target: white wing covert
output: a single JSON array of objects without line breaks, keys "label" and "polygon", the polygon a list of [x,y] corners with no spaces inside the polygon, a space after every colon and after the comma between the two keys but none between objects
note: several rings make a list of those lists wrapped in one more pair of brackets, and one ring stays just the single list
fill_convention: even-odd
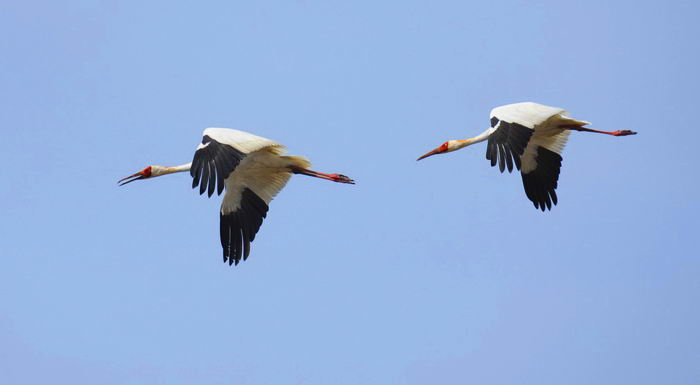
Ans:
[{"label": "white wing covert", "polygon": [[233,172],[246,155],[263,148],[272,146],[283,147],[277,142],[242,131],[223,128],[208,128],[204,130],[202,142],[198,146],[193,159],[190,173],[193,178],[192,187],[200,186],[200,195],[207,191],[210,198],[216,190],[218,195],[223,192],[226,178]]},{"label": "white wing covert", "polygon": [[220,214],[220,232],[224,261],[237,264],[242,260],[246,260],[250,252],[250,244],[254,239],[267,213],[269,203],[286,184],[292,175],[287,168],[283,167],[288,157],[280,156],[284,150],[279,147],[268,147],[252,153],[242,160],[238,166],[230,175],[226,181],[226,193],[222,202]]}]

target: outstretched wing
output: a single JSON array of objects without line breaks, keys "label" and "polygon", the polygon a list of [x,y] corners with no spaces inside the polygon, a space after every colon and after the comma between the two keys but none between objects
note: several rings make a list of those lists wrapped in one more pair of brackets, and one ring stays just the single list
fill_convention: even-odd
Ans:
[{"label": "outstretched wing", "polygon": [[524,188],[527,196],[533,203],[535,207],[545,211],[545,207],[550,210],[552,206],[558,203],[556,192],[561,165],[563,159],[561,154],[571,132],[567,131],[563,131],[558,134],[549,136],[540,134],[536,132],[525,151],[522,157],[522,168],[521,172]]},{"label": "outstretched wing", "polygon": [[507,166],[509,172],[513,171],[513,164],[519,171],[521,167],[521,158],[535,130],[553,116],[563,113],[563,109],[530,102],[523,102],[496,107],[490,113],[492,133],[489,137],[487,148],[486,158],[491,161],[491,167],[498,163],[500,171],[504,172]]},{"label": "outstretched wing", "polygon": [[528,199],[532,201],[535,207],[545,211],[545,207],[550,210],[552,206],[558,203],[556,192],[561,167],[562,157],[557,153],[549,150],[544,147],[538,146],[534,149],[533,161],[537,163],[537,167],[527,173],[524,171],[521,173],[524,187]]},{"label": "outstretched wing", "polygon": [[286,184],[291,176],[290,170],[282,165],[286,164],[289,157],[280,157],[282,150],[278,147],[268,147],[252,153],[242,160],[226,181],[226,193],[222,202],[220,214],[220,231],[224,262],[237,265],[241,260],[246,260],[250,252],[250,244],[254,239],[267,213],[269,204],[274,197]]},{"label": "outstretched wing", "polygon": [[210,198],[216,189],[218,196],[223,192],[225,185],[224,181],[236,168],[246,155],[265,147],[281,145],[271,140],[242,131],[224,128],[208,128],[204,130],[202,142],[198,146],[193,159],[190,173],[193,178],[192,187],[200,186],[199,193],[203,194],[206,190]]},{"label": "outstretched wing", "polygon": [[224,181],[228,176],[239,164],[245,156],[243,152],[230,145],[223,144],[213,139],[209,135],[204,135],[201,143],[195,153],[190,171],[191,176],[193,177],[192,188],[200,186],[199,193],[202,194],[208,189],[208,196],[211,197],[216,189],[219,195],[223,192],[225,185]]},{"label": "outstretched wing", "polygon": [[228,261],[230,265],[234,263],[237,265],[241,259],[245,260],[249,256],[250,250],[250,244],[254,239],[263,221],[267,214],[268,206],[266,202],[248,188],[243,188],[240,194],[238,206],[232,211],[225,213],[223,209],[220,213],[220,236],[224,262]]},{"label": "outstretched wing", "polygon": [[513,169],[513,164],[519,171],[521,167],[521,162],[520,157],[523,153],[532,134],[533,130],[520,124],[508,122],[501,120],[494,116],[491,120],[493,131],[488,140],[486,158],[491,161],[491,166],[495,166],[498,162],[500,171],[504,172],[506,165],[510,173]]},{"label": "outstretched wing", "polygon": [[558,202],[556,191],[562,160],[561,153],[568,139],[569,131],[560,128],[560,124],[565,123],[586,124],[587,122],[574,120],[566,116],[567,112],[563,109],[530,102],[503,105],[493,109],[491,115],[492,133],[489,137],[486,157],[490,160],[493,167],[498,162],[502,173],[507,166],[510,173],[513,164],[520,170],[526,195],[533,203],[535,207],[542,210],[549,209]]}]

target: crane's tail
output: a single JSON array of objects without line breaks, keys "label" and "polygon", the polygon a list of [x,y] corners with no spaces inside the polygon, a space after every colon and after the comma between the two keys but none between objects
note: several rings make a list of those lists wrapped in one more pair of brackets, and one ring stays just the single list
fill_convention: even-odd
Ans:
[{"label": "crane's tail", "polygon": [[311,165],[310,161],[303,157],[299,156],[283,156],[281,157],[290,163],[288,164],[304,169],[310,169]]},{"label": "crane's tail", "polygon": [[583,126],[591,124],[591,123],[587,121],[577,120],[569,117],[563,116],[561,116],[558,125],[565,126]]}]

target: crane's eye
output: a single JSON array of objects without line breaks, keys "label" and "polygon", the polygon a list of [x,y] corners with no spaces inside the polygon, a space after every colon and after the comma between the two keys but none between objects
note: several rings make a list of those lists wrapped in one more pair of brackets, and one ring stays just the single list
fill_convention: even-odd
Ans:
[{"label": "crane's eye", "polygon": [[448,150],[448,146],[449,144],[450,143],[446,142],[444,143],[439,147],[439,151],[442,152],[446,152]]},{"label": "crane's eye", "polygon": [[152,170],[151,166],[148,166],[141,172],[143,176],[148,178],[149,176],[150,178]]}]

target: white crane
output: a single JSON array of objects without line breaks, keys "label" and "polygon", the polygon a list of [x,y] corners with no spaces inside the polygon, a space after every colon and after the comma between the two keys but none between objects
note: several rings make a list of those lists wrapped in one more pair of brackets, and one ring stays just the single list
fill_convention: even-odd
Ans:
[{"label": "white crane", "polygon": [[451,152],[488,139],[486,157],[494,167],[498,162],[501,173],[507,168],[511,173],[514,165],[521,172],[525,193],[535,206],[543,211],[558,203],[556,191],[562,160],[561,153],[566,143],[571,130],[606,134],[616,136],[633,135],[637,133],[627,130],[603,131],[582,127],[591,123],[570,118],[564,109],[531,102],[525,102],[495,107],[490,114],[491,127],[478,136],[462,140],[449,140],[437,148],[421,156],[418,160],[437,154]]},{"label": "white crane", "polygon": [[242,131],[224,128],[208,128],[204,130],[202,142],[198,145],[192,162],[174,167],[167,167],[152,165],[117,182],[122,185],[135,181],[180,172],[189,171],[193,179],[192,188],[199,186],[200,195],[207,191],[210,198],[215,190],[219,195],[226,189],[220,212],[220,235],[224,262],[237,265],[241,259],[246,260],[250,252],[250,244],[253,240],[267,214],[269,203],[285,185],[292,174],[300,174],[342,183],[354,184],[353,180],[342,174],[330,174],[309,170],[310,163],[307,159],[297,156],[283,156],[286,148],[277,142]]}]

